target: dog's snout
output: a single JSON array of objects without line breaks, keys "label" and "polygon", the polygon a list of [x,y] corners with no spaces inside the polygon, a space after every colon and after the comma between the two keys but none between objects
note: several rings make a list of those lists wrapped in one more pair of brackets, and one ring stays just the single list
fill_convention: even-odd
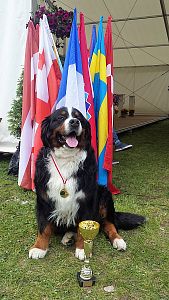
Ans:
[{"label": "dog's snout", "polygon": [[70,120],[69,123],[71,126],[75,128],[79,126],[80,123],[78,119],[74,118]]}]

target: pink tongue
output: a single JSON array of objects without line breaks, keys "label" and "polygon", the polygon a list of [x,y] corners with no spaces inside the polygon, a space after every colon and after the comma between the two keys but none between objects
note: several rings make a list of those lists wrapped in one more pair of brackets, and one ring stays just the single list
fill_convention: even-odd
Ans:
[{"label": "pink tongue", "polygon": [[68,137],[66,140],[67,145],[72,148],[73,148],[77,147],[78,143],[77,139],[74,137]]}]

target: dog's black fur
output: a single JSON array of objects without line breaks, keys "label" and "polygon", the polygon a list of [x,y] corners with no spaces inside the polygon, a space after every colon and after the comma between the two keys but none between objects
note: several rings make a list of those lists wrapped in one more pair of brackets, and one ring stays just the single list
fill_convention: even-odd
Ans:
[{"label": "dog's black fur", "polygon": [[[36,207],[39,234],[42,235],[49,223],[54,225],[57,230],[63,229],[65,231],[71,230],[76,231],[80,221],[87,220],[94,220],[98,222],[109,237],[112,243],[116,236],[111,239],[110,234],[105,227],[107,223],[109,224],[113,224],[116,230],[121,229],[131,229],[137,227],[145,222],[145,218],[138,215],[127,213],[116,213],[115,210],[111,194],[106,187],[98,185],[97,180],[97,165],[93,148],[91,146],[91,137],[90,124],[77,109],[72,109],[72,117],[74,120],[78,120],[77,123],[81,123],[82,131],[80,135],[76,135],[76,126],[72,125],[72,132],[70,129],[70,135],[74,136],[75,134],[78,141],[78,149],[86,151],[87,155],[83,163],[80,163],[77,172],[72,175],[77,182],[77,191],[83,191],[85,198],[78,198],[79,207],[75,219],[75,225],[71,224],[69,229],[66,225],[61,224],[56,226],[55,221],[49,218],[52,212],[56,208],[54,203],[48,196],[48,184],[50,177],[48,166],[50,155],[52,151],[65,147],[65,140],[64,123],[67,118],[70,117],[67,108],[61,108],[45,119],[42,124],[42,140],[44,145],[40,151],[36,162],[35,185],[37,197],[37,209]],[[39,247],[36,244],[35,247]]]}]

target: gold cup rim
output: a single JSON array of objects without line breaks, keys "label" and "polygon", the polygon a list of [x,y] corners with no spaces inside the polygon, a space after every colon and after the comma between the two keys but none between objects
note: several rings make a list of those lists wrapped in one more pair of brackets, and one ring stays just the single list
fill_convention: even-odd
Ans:
[{"label": "gold cup rim", "polygon": [[87,221],[83,221],[79,223],[79,230],[81,234],[85,241],[86,240],[90,240],[90,241],[94,239],[95,238],[99,231],[100,224],[98,222],[90,220],[85,220]]},{"label": "gold cup rim", "polygon": [[101,225],[97,222],[92,220],[84,220],[86,221],[81,221],[79,224],[79,228],[89,230],[98,230],[100,226]]}]

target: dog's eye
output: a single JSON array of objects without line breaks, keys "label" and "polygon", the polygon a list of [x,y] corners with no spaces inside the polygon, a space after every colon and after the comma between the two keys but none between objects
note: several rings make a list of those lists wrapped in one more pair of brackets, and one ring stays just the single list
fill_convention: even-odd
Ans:
[{"label": "dog's eye", "polygon": [[58,120],[63,121],[64,120],[64,116],[63,115],[59,115],[58,118]]}]

